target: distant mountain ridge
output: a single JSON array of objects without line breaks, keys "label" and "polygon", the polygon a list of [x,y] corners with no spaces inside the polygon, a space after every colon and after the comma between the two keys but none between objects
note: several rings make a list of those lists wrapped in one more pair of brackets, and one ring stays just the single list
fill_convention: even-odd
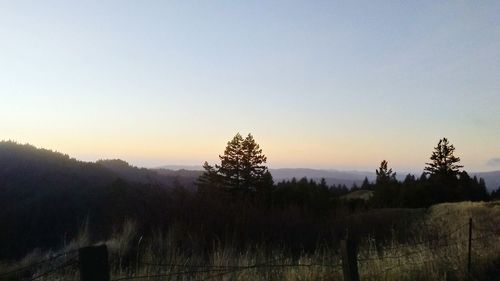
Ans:
[{"label": "distant mountain ridge", "polygon": [[[325,179],[329,185],[336,184],[346,184],[349,188],[354,182],[359,187],[365,178],[372,182],[377,178],[375,172],[361,171],[350,171],[330,170],[299,168],[283,168],[281,169],[270,169],[272,175],[275,181],[290,180],[288,179],[306,177],[309,179],[318,180]],[[495,190],[500,187],[500,171],[492,171],[490,172],[472,172],[468,174],[472,177],[484,178],[488,191]],[[408,173],[397,173],[397,180],[403,180]],[[418,178],[421,174],[414,174]]]},{"label": "distant mountain ridge", "polygon": [[150,169],[157,170],[179,170],[198,171],[202,171],[203,169],[201,165],[164,165],[162,166]]},{"label": "distant mountain ridge", "polygon": [[479,178],[483,178],[489,191],[495,190],[499,188],[500,188],[500,171],[492,171],[488,172],[483,172],[471,173],[471,176],[476,176]]},{"label": "distant mountain ridge", "polygon": [[[193,165],[168,165],[157,168],[142,168],[133,166],[125,161],[118,159],[99,160],[95,162],[86,162],[77,160],[65,154],[35,147],[30,145],[23,145],[3,140],[0,144],[0,185],[30,185],[34,183],[51,183],[85,186],[90,185],[106,186],[118,178],[131,182],[154,185],[167,188],[180,186],[190,189],[196,189],[195,181],[203,172],[201,166]],[[352,171],[300,168],[279,168],[270,170],[275,182],[286,180],[306,178],[318,181],[324,178],[329,185],[345,185],[350,188],[353,184],[360,186],[365,178],[372,182],[376,179],[375,172],[363,171]],[[471,172],[470,175],[483,178],[489,191],[495,190],[500,187],[500,171],[493,171],[489,172]],[[397,173],[398,180],[403,180],[407,173]]]},{"label": "distant mountain ridge", "polygon": [[365,178],[366,176],[369,181],[374,181],[376,176],[374,172],[350,171],[329,170],[325,170],[304,168],[281,168],[279,169],[269,169],[276,183],[277,182],[285,180],[289,180],[293,178],[299,179],[305,177],[317,181],[319,181],[324,178],[328,185],[345,185],[350,188],[354,184],[360,186]]},{"label": "distant mountain ridge", "polygon": [[[279,182],[285,180],[290,180],[293,178],[299,179],[305,177],[317,181],[325,179],[328,185],[345,185],[350,188],[353,184],[360,186],[366,177],[371,182],[375,181],[376,177],[375,172],[350,170],[339,170],[303,168],[279,168],[275,169],[269,169],[275,182]],[[173,174],[178,173],[183,174],[187,177],[198,177],[203,171],[199,166],[173,165],[167,165],[160,169],[153,169],[156,171],[162,171],[167,174]],[[473,172],[469,173],[471,177],[477,176],[479,178],[483,178],[489,191],[495,190],[500,187],[500,171],[492,171],[490,172]],[[398,172],[396,176],[398,180],[402,181],[409,174],[413,174],[418,178],[421,174],[410,173],[406,172]],[[181,169],[174,169],[177,167]]]},{"label": "distant mountain ridge", "polygon": [[190,189],[195,189],[195,181],[201,173],[201,171],[190,171],[182,169],[177,170],[159,169],[151,169],[135,167],[125,161],[118,159],[112,159],[110,160],[100,160],[95,162],[105,167],[127,181],[161,186],[164,187],[179,187],[181,186]]}]

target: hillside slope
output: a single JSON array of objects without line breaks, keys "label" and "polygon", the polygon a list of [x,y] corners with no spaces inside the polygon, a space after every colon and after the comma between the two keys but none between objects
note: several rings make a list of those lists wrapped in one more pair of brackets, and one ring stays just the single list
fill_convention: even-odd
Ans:
[{"label": "hillside slope", "polygon": [[110,160],[100,160],[96,163],[105,167],[127,181],[164,187],[183,187],[191,190],[196,188],[195,183],[196,180],[202,171],[175,170],[163,169],[151,169],[135,167],[124,161],[119,159],[114,159]]},{"label": "hillside slope", "polygon": [[99,164],[78,161],[63,154],[27,145],[22,145],[12,142],[0,142],[0,259],[7,257],[18,257],[35,248],[53,247],[76,235],[81,227],[87,222],[92,222],[88,227],[105,236],[113,230],[114,225],[122,223],[125,217],[133,218],[141,216],[143,225],[156,225],[160,221],[162,210],[170,203],[164,188],[155,188],[154,186],[127,182],[121,179],[120,175]]}]

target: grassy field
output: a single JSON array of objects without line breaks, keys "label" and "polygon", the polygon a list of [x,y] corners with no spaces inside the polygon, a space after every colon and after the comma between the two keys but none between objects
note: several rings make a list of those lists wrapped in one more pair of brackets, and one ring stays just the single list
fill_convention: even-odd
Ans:
[{"label": "grassy field", "polygon": [[[374,237],[363,237],[359,239],[358,263],[361,280],[467,280],[468,276],[467,270],[469,218],[473,218],[472,247],[472,267],[471,280],[500,280],[500,201],[484,203],[463,202],[439,204],[427,209],[403,210],[415,215],[408,227],[412,235],[404,238],[398,237],[380,244]],[[109,250],[112,280],[134,277],[138,280],[276,280],[343,280],[338,248],[320,244],[314,252],[306,252],[291,255],[287,249],[276,248],[272,249],[256,245],[242,250],[231,244],[214,243],[213,249],[208,252],[196,251],[196,240],[191,241],[193,247],[178,247],[180,240],[191,240],[184,233],[174,227],[167,233],[159,233],[147,241],[136,236],[134,223],[127,223],[110,240],[101,242],[107,244]],[[40,276],[37,280],[79,280],[76,264],[68,263],[76,257],[75,250],[90,243],[83,229],[80,237],[66,246],[61,252],[70,252],[57,258],[57,253],[42,253],[35,251],[16,264],[1,264],[0,272],[5,272],[26,266],[43,259],[54,257],[47,265],[42,265],[25,274],[26,280]],[[5,276],[0,275],[0,280],[22,280],[19,275]],[[50,270],[65,267],[45,276],[40,275]],[[394,208],[394,212],[403,212]]]}]

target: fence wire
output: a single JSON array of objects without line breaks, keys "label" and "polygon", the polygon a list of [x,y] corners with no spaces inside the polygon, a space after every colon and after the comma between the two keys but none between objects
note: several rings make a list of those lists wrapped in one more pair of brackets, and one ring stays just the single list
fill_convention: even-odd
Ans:
[{"label": "fence wire", "polygon": [[[436,250],[441,248],[445,248],[466,243],[470,241],[491,241],[491,238],[500,236],[500,230],[496,228],[480,228],[476,227],[472,223],[472,234],[479,232],[487,233],[482,235],[463,238],[456,238],[442,244],[438,244],[415,251],[411,251],[400,255],[390,256],[385,256],[370,258],[362,258],[357,261],[361,263],[373,261],[382,261],[388,259],[396,259],[409,258],[424,252]],[[410,262],[406,260],[404,264],[400,264],[386,268],[379,273],[371,276],[374,277],[379,277],[386,276],[389,272],[397,269],[403,267],[424,265],[425,264],[434,262],[431,260],[427,260],[420,262]],[[402,250],[411,246],[416,246],[425,244],[432,240],[438,240],[436,239],[431,239],[429,240],[410,244],[406,246],[391,247],[390,249]],[[468,229],[470,223],[467,223],[440,237],[446,237],[451,238],[451,235],[463,229]]]},{"label": "fence wire", "polygon": [[267,262],[248,265],[200,265],[164,264],[144,262],[140,264],[156,267],[170,267],[174,268],[178,267],[193,268],[204,268],[204,270],[192,270],[173,272],[169,272],[161,274],[122,277],[111,280],[116,281],[140,279],[150,278],[169,277],[176,275],[188,274],[211,273],[216,273],[214,274],[198,280],[207,280],[234,273],[240,273],[247,270],[256,269],[286,268],[287,267],[326,267],[334,269],[340,269],[342,265],[340,261],[334,264],[318,263],[275,263],[275,261],[267,261]]},{"label": "fence wire", "polygon": [[[285,263],[283,258],[276,258],[265,262],[246,265],[235,264],[225,265],[190,264],[170,263],[138,262],[140,265],[163,270],[171,270],[163,273],[118,277],[110,281],[137,280],[151,278],[166,278],[184,275],[194,276],[192,280],[201,281],[216,279],[231,274],[241,274],[245,271],[256,269],[295,268],[311,268],[318,267],[329,268],[334,271],[338,271],[342,269],[342,261],[330,263]],[[404,263],[398,261],[397,265],[388,267],[375,274],[370,274],[369,279],[386,277],[390,272],[402,267],[419,266],[434,262],[432,259],[419,262],[412,262],[407,260],[415,256],[426,252],[454,246],[466,243],[470,241],[492,241],[492,238],[500,236],[500,229],[493,227],[477,227],[473,224],[473,236],[469,238],[457,237],[453,238],[453,235],[462,230],[468,229],[469,223],[466,223],[447,233],[439,236],[422,241],[399,246],[389,247],[384,247],[383,252],[394,251],[404,251],[399,255],[385,255],[374,257],[358,257],[357,261],[360,265],[367,263],[377,261],[406,259]],[[77,265],[80,261],[73,255],[78,249],[71,251],[60,253],[24,266],[6,272],[0,273],[0,279],[11,276],[17,276],[22,273],[29,272],[33,275],[26,279],[27,281],[35,281],[49,276],[69,267]],[[58,261],[62,257],[68,258],[63,262]],[[416,247],[422,247],[422,249],[416,250],[411,250]],[[44,272],[40,269],[44,267],[49,267]]]},{"label": "fence wire", "polygon": [[47,264],[50,265],[57,260],[62,257],[75,254],[78,250],[79,249],[75,249],[75,250],[68,251],[54,255],[38,261],[32,263],[28,265],[17,268],[6,272],[0,273],[0,279],[8,277],[13,275],[17,275],[24,272],[28,272]]}]

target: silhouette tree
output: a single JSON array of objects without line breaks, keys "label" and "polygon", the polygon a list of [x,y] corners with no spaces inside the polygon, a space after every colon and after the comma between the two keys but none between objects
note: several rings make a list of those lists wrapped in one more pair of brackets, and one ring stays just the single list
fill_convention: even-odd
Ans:
[{"label": "silhouette tree", "polygon": [[459,174],[460,170],[458,170],[464,166],[458,165],[460,158],[453,155],[455,148],[453,145],[448,142],[447,137],[439,140],[438,144],[435,148],[430,158],[431,162],[425,164],[428,166],[423,169],[431,175],[438,176],[444,176],[446,177],[451,176],[455,177]]},{"label": "silhouette tree", "polygon": [[[241,148],[241,155],[242,153],[241,161],[242,173],[241,171],[242,183],[242,187],[245,189],[250,189],[254,190],[260,188],[269,183],[269,178],[270,174],[267,167],[264,165],[267,161],[267,157],[262,153],[262,149],[260,147],[255,141],[252,135],[249,133],[242,143]],[[271,186],[272,184],[272,176],[271,178]]]},{"label": "silhouette tree", "polygon": [[211,187],[217,187],[221,185],[222,184],[222,180],[216,169],[213,166],[209,165],[207,161],[205,161],[203,165],[204,173],[198,177],[196,184],[197,184],[199,188],[204,189],[204,190]]},{"label": "silhouette tree", "polygon": [[218,155],[221,162],[221,165],[215,165],[217,172],[222,178],[223,185],[239,189],[243,180],[243,152],[242,148],[243,144],[243,139],[241,135],[237,133],[232,140],[228,142],[225,150],[223,155]]},{"label": "silhouette tree", "polygon": [[204,167],[204,173],[199,177],[198,182],[199,186],[219,186],[239,190],[250,190],[254,191],[273,185],[273,179],[265,164],[268,158],[263,154],[262,150],[250,133],[244,140],[238,132],[232,140],[228,142],[223,155],[219,155],[220,165],[216,164],[214,167],[205,162]]},{"label": "silhouette tree", "polygon": [[495,200],[500,199],[500,185],[497,189],[491,192],[491,198]]},{"label": "silhouette tree", "polygon": [[398,198],[399,192],[398,183],[396,179],[396,174],[392,170],[388,168],[388,162],[385,160],[383,160],[380,165],[379,169],[376,170],[376,179],[374,187],[374,191],[372,201],[376,206],[381,207],[394,207],[398,206],[399,202]]},{"label": "silhouette tree", "polygon": [[361,188],[362,189],[371,189],[371,185],[367,177],[365,177],[362,183]]},{"label": "silhouette tree", "polygon": [[377,170],[376,171],[376,183],[379,184],[387,183],[396,181],[396,173],[392,171],[393,170],[388,168],[388,162],[385,160],[383,160],[380,165],[379,169]]}]

